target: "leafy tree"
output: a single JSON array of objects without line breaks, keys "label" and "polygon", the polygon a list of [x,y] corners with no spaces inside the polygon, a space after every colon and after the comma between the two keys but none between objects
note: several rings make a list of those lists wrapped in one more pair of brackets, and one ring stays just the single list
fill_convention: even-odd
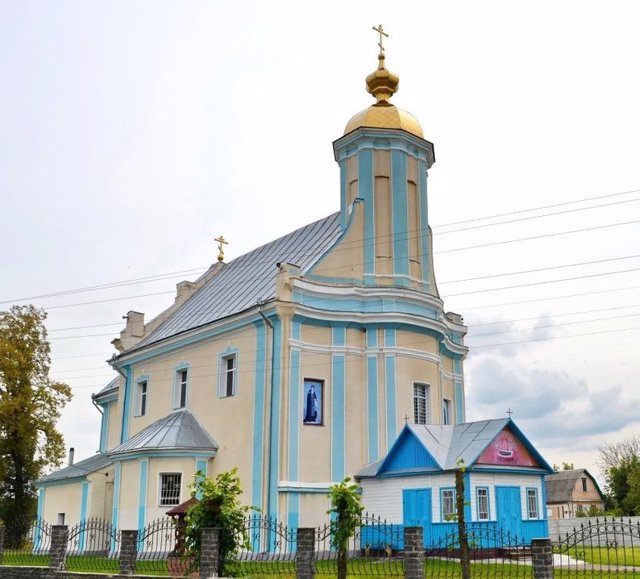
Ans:
[{"label": "leafy tree", "polygon": [[332,544],[337,551],[338,579],[347,579],[347,556],[349,539],[355,534],[356,529],[361,523],[361,516],[364,509],[361,503],[360,494],[360,488],[357,484],[351,483],[351,479],[347,477],[341,483],[330,486],[329,496],[331,508],[326,512],[334,516],[331,523],[332,537]]},{"label": "leafy tree", "polygon": [[572,470],[574,469],[574,463],[572,463],[562,462],[562,463],[561,467],[556,464],[553,465],[553,470],[556,472]]},{"label": "leafy tree", "polygon": [[50,347],[44,322],[47,313],[28,304],[28,306],[13,306],[9,311],[0,311],[0,519],[14,521],[35,511],[36,499],[33,484],[48,466],[59,466],[65,453],[63,437],[56,427],[61,411],[72,396],[70,386],[49,378],[50,364]]},{"label": "leafy tree", "polygon": [[640,515],[640,434],[617,442],[607,443],[600,448],[600,462],[606,482],[607,509],[612,509],[615,514],[628,516]]},{"label": "leafy tree", "polygon": [[233,568],[234,558],[240,548],[251,549],[244,519],[250,511],[259,509],[243,505],[240,500],[242,490],[236,467],[229,471],[221,473],[213,480],[198,472],[191,496],[200,497],[199,501],[188,509],[185,518],[185,544],[187,556],[193,557],[194,570],[198,568],[201,548],[201,533],[203,528],[214,527],[221,529],[220,544],[220,563],[219,576],[224,577],[233,576]]}]

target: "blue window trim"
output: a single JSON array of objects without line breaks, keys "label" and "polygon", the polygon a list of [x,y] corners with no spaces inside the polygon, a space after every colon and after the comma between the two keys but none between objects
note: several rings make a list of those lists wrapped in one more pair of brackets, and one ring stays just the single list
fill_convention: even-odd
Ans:
[{"label": "blue window trim", "polygon": [[443,496],[444,492],[451,491],[453,496],[453,515],[456,511],[456,492],[455,487],[441,487],[439,492],[440,502],[440,521],[443,523],[456,523],[452,519],[451,521],[447,520],[444,514],[443,507]]},{"label": "blue window trim", "polygon": [[[174,367],[173,376],[173,384],[171,405],[174,410],[182,408],[179,405],[179,392],[177,392],[179,387],[179,372],[187,370],[187,381],[185,401],[185,408],[189,406],[190,396],[191,374],[191,364],[186,361],[181,361]],[[175,403],[177,399],[178,404]]]},{"label": "blue window trim", "polygon": [[[476,489],[476,520],[480,522],[481,521],[491,521],[491,509],[490,490],[488,486],[477,486]],[[487,519],[481,519],[480,516],[478,495],[478,491],[486,489],[487,497]]]},{"label": "blue window trim", "polygon": [[[526,501],[525,505],[526,507],[526,520],[540,520],[542,519],[541,515],[539,497],[538,489],[534,487],[526,487],[525,493]],[[529,502],[529,492],[531,491],[534,493],[536,505],[536,509],[537,517],[530,517]]]},{"label": "blue window trim", "polygon": [[139,403],[140,403],[139,392],[140,384],[146,381],[147,385],[145,409],[145,415],[148,414],[149,404],[149,376],[146,374],[141,374],[135,381],[135,391],[134,400],[133,417],[141,417]]},{"label": "blue window trim", "polygon": [[[452,418],[452,400],[449,398],[443,397],[442,402],[442,421],[443,425],[450,425],[453,423]],[[447,417],[446,415],[447,420],[445,422],[445,407],[447,410]]]},{"label": "blue window trim", "polygon": [[[217,398],[227,398],[238,395],[238,379],[239,357],[239,352],[238,348],[227,347],[227,348],[218,354],[218,379]],[[233,393],[231,396],[227,396],[226,391],[226,372],[225,363],[227,359],[232,357],[235,358],[233,389]]]}]

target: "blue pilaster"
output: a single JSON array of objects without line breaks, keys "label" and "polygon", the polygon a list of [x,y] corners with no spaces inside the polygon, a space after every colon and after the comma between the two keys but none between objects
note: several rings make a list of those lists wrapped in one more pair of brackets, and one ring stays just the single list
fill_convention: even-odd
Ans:
[{"label": "blue pilaster", "polygon": [[[299,350],[292,348],[290,353],[289,392],[289,433],[288,480],[293,481],[298,481],[299,471],[300,404],[301,406],[300,397],[301,384],[300,369],[300,360],[301,354]],[[301,333],[301,325],[299,321],[291,321],[291,336],[293,340],[299,341]]]},{"label": "blue pilaster", "polygon": [[101,422],[100,443],[100,452],[103,453],[107,452],[108,448],[108,435],[110,408],[110,403],[101,404],[103,410]]},{"label": "blue pilaster", "polygon": [[393,229],[392,233],[393,245],[394,284],[405,286],[409,285],[409,248],[407,182],[407,158],[404,152],[393,150],[391,154],[392,172],[391,184],[392,188],[392,218]]},{"label": "blue pilaster", "polygon": [[149,459],[143,459],[139,461],[139,488],[138,511],[138,530],[143,530],[146,523],[146,510],[148,486],[148,475]]},{"label": "blue pilaster", "polygon": [[278,510],[278,492],[277,488],[279,479],[280,455],[279,451],[280,441],[280,422],[282,357],[282,322],[276,318],[272,320],[273,332],[271,397],[270,412],[269,447],[268,484],[269,488],[267,516],[276,519]]},{"label": "blue pilaster", "polygon": [[364,209],[364,266],[365,284],[371,285],[375,285],[375,207],[373,186],[373,151],[370,149],[360,150],[358,157],[359,196],[365,200]]},{"label": "blue pilaster", "polygon": [[[378,426],[379,422],[378,383],[378,353],[367,353],[367,430],[368,452],[368,461],[372,462],[378,459]],[[378,344],[378,332],[376,327],[367,329],[367,348],[376,348]]]},{"label": "blue pilaster", "polygon": [[[387,452],[396,438],[397,434],[396,413],[397,415],[396,392],[396,360],[395,353],[389,354],[385,353],[385,373],[386,395],[386,408],[387,414],[386,418],[387,438]],[[385,348],[394,348],[396,345],[396,330],[392,328],[388,328],[384,330],[384,342]]]},{"label": "blue pilaster", "polygon": [[122,444],[128,440],[130,413],[130,409],[132,393],[132,369],[130,365],[126,365],[124,368],[126,373],[126,376],[123,401],[122,424],[120,442]]},{"label": "blue pilaster", "polygon": [[[332,358],[332,401],[331,434],[332,443],[331,452],[331,479],[335,482],[344,480],[345,474],[345,355],[333,353]],[[346,346],[346,327],[332,327],[332,346],[337,347]]]},{"label": "blue pilaster", "polygon": [[[112,511],[112,526],[115,528],[119,528],[119,506],[120,498],[121,476],[121,470],[122,466],[120,462],[115,463],[114,484],[113,500]],[[115,538],[112,541],[112,550],[115,546]]]},{"label": "blue pilaster", "polygon": [[427,176],[426,162],[421,159],[418,163],[418,169],[420,217],[420,223],[421,259],[423,287],[424,291],[429,291],[432,285],[430,267],[430,246],[431,242],[429,230],[428,213]]}]

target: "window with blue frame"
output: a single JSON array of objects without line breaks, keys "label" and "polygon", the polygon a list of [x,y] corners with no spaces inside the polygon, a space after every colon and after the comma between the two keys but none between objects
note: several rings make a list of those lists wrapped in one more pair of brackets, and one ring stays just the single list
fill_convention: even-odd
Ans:
[{"label": "window with blue frame", "polygon": [[447,522],[452,521],[456,514],[455,507],[455,488],[444,488],[440,490],[441,512],[441,522]]},{"label": "window with blue frame", "polygon": [[539,517],[538,498],[537,489],[529,488],[527,490],[527,510],[529,519],[538,519]]},{"label": "window with blue frame", "polygon": [[176,370],[174,381],[173,398],[173,408],[175,409],[187,407],[188,391],[189,372],[187,367],[181,367]]},{"label": "window with blue frame", "polygon": [[447,425],[451,424],[451,400],[445,398],[444,400],[443,398],[443,425]]},{"label": "window with blue frame", "polygon": [[148,384],[148,380],[138,380],[136,387],[136,399],[134,412],[134,416],[144,416],[146,413],[147,406]]},{"label": "window with blue frame", "polygon": [[222,352],[218,354],[218,398],[226,398],[236,396],[238,389],[238,349],[229,347]]},{"label": "window with blue frame", "polygon": [[490,519],[489,508],[489,489],[486,487],[476,487],[476,494],[477,518],[478,521],[486,521]]}]

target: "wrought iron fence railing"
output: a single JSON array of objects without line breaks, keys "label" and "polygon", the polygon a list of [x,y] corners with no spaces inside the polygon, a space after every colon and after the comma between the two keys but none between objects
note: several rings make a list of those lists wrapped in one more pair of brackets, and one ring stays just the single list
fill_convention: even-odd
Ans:
[{"label": "wrought iron fence railing", "polygon": [[49,562],[49,552],[51,544],[51,525],[41,520],[31,516],[24,516],[15,518],[5,524],[4,537],[4,548],[0,560],[0,564],[19,566],[47,566]]}]

